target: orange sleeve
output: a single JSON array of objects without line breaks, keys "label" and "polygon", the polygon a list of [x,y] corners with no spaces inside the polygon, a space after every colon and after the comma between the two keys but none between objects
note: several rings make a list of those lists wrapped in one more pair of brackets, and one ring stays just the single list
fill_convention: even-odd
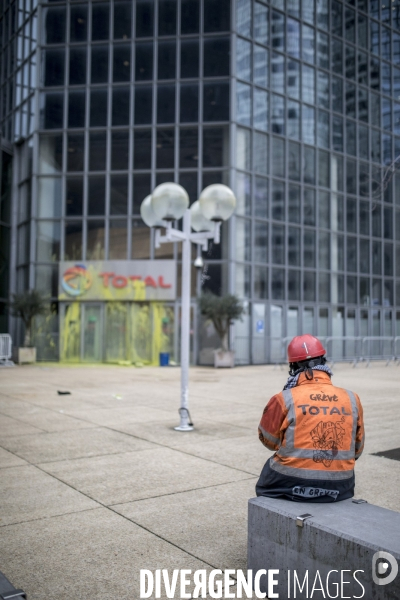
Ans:
[{"label": "orange sleeve", "polygon": [[356,461],[360,457],[362,453],[364,448],[365,438],[364,424],[363,417],[363,408],[360,400],[357,394],[355,393],[358,410],[358,414],[356,434],[355,445],[355,455]]},{"label": "orange sleeve", "polygon": [[258,429],[259,439],[268,449],[276,451],[280,447],[281,441],[281,427],[286,415],[287,411],[283,398],[281,394],[277,394],[271,398],[264,410]]}]

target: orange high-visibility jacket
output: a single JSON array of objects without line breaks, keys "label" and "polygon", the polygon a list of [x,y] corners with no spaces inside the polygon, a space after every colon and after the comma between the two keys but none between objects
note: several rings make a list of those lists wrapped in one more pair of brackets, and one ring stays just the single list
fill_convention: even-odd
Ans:
[{"label": "orange high-visibility jacket", "polygon": [[285,475],[310,479],[338,480],[350,478],[353,474],[355,459],[361,455],[364,445],[363,409],[358,396],[352,392],[333,385],[328,374],[322,371],[313,370],[313,380],[307,380],[305,373],[301,373],[297,385],[293,388],[285,390],[272,397],[265,409],[259,427],[259,438],[266,447],[276,451],[270,463],[271,468]]}]

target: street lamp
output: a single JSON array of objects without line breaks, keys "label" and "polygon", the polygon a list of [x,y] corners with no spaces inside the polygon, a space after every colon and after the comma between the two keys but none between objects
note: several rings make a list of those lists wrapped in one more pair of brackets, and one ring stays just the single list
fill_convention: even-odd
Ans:
[{"label": "street lamp", "polygon": [[[178,184],[169,182],[157,186],[151,195],[146,197],[143,201],[140,210],[143,221],[150,227],[155,227],[155,247],[159,248],[162,243],[182,242],[182,281],[181,304],[181,387],[180,424],[173,429],[180,431],[192,431],[194,425],[190,423],[188,407],[188,393],[190,337],[191,261],[191,242],[207,250],[208,239],[212,239],[216,243],[220,243],[220,230],[221,222],[227,220],[234,212],[236,205],[236,199],[231,189],[221,184],[210,185],[203,190],[198,201],[189,208],[189,198],[187,192]],[[183,231],[172,228],[172,221],[183,217]],[[161,235],[161,228],[165,228],[165,234]]]}]

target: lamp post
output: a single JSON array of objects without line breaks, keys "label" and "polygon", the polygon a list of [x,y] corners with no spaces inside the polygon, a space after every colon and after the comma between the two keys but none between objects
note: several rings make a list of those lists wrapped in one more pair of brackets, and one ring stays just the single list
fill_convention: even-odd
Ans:
[{"label": "lamp post", "polygon": [[[226,220],[233,214],[236,204],[236,199],[231,189],[224,185],[218,184],[211,185],[204,189],[199,198],[189,209],[189,198],[187,192],[179,185],[175,183],[165,183],[156,187],[152,194],[144,199],[141,206],[141,215],[144,222],[150,227],[155,227],[155,245],[157,249],[162,243],[177,242],[182,242],[182,281],[181,304],[181,385],[180,424],[173,429],[180,431],[193,431],[193,425],[190,421],[188,409],[189,405],[188,390],[190,343],[191,256],[191,244],[197,244],[199,248],[207,249],[208,240],[212,239],[217,245],[220,241],[220,230],[221,222]],[[182,231],[172,228],[172,221],[183,217],[183,226]],[[198,251],[197,264],[202,257]],[[165,234],[161,235],[161,228],[165,228]]]}]

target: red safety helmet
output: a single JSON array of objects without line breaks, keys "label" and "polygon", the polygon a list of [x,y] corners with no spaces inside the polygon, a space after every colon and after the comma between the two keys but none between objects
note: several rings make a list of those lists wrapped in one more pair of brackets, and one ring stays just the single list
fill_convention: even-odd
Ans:
[{"label": "red safety helmet", "polygon": [[288,347],[288,363],[295,363],[318,357],[325,355],[326,351],[319,339],[309,334],[304,334],[306,335],[297,336],[293,338]]}]

